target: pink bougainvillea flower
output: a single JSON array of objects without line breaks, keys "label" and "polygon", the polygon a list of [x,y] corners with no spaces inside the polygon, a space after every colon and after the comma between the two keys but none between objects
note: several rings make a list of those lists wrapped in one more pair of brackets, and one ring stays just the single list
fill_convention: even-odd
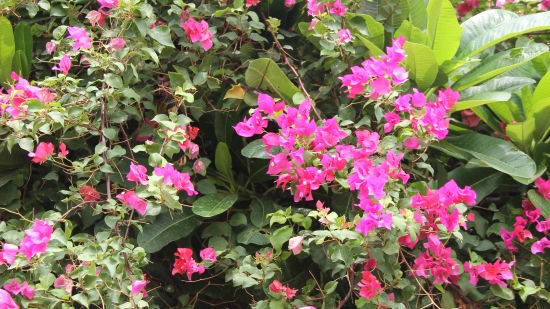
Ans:
[{"label": "pink bougainvillea flower", "polygon": [[79,49],[80,48],[85,49],[89,49],[91,46],[91,41],[90,37],[86,34],[86,29],[78,27],[68,27],[69,36],[66,37],[69,39],[74,39],[75,41],[73,44],[73,49],[71,50],[75,51]]},{"label": "pink bougainvillea flower", "polygon": [[135,209],[141,216],[145,215],[147,206],[147,201],[143,200],[136,195],[134,191],[126,191],[126,192],[118,194],[116,197],[120,200],[125,204],[130,206],[130,208]]},{"label": "pink bougainvillea flower", "polygon": [[212,262],[216,262],[216,257],[217,259],[216,252],[213,248],[208,247],[203,249],[202,249],[199,254],[202,260],[204,260]]},{"label": "pink bougainvillea flower", "polygon": [[319,19],[315,18],[313,18],[308,28],[310,30],[314,30],[314,29],[316,25],[319,21]]},{"label": "pink bougainvillea flower", "polygon": [[2,251],[0,251],[0,263],[1,265],[3,260],[4,261],[8,264],[10,265],[14,263],[15,258],[19,250],[18,246],[17,245],[5,243],[3,246]]},{"label": "pink bougainvillea flower", "polygon": [[206,168],[205,163],[201,160],[196,160],[193,165],[193,171],[198,174],[202,174],[204,173]]},{"label": "pink bougainvillea flower", "polygon": [[509,263],[503,262],[499,258],[496,262],[492,263],[485,263],[478,265],[473,265],[467,261],[464,265],[464,271],[470,274],[470,284],[476,285],[478,281],[478,277],[481,277],[486,280],[491,284],[498,284],[504,287],[506,287],[504,280],[513,280],[514,278],[511,268],[515,262],[513,261]]},{"label": "pink bougainvillea flower", "polygon": [[164,177],[164,184],[169,185],[173,184],[175,188],[179,190],[185,190],[189,196],[198,194],[198,192],[194,190],[194,186],[190,179],[190,175],[187,173],[182,173],[174,169],[171,164],[167,164],[162,168],[158,168],[158,167],[154,169],[155,175]]},{"label": "pink bougainvillea flower", "polygon": [[150,281],[146,280],[146,276],[144,273],[144,276],[142,280],[133,280],[131,286],[131,294],[133,295],[137,295],[141,293],[143,293],[143,297],[147,297],[146,285]]},{"label": "pink bougainvillea flower", "polygon": [[34,296],[35,291],[34,288],[30,287],[26,281],[22,284],[21,291],[20,290],[21,295],[25,297],[30,300],[32,300]]},{"label": "pink bougainvillea flower", "polygon": [[419,142],[417,138],[415,137],[409,137],[411,138],[407,138],[403,143],[404,146],[409,149],[418,149],[419,145]]},{"label": "pink bougainvillea flower", "polygon": [[531,252],[534,254],[543,253],[546,248],[550,248],[550,241],[547,237],[543,237],[543,238],[533,243],[531,247]]},{"label": "pink bougainvillea flower", "polygon": [[535,185],[537,188],[539,193],[545,197],[546,199],[550,200],[550,180],[545,180],[541,177],[540,177],[535,180]]},{"label": "pink bougainvillea flower", "polygon": [[92,26],[98,25],[102,28],[105,23],[105,18],[107,14],[101,10],[100,11],[94,10],[92,10],[87,13],[86,18],[87,19],[89,20]]},{"label": "pink bougainvillea flower", "polygon": [[300,254],[302,250],[302,245],[304,238],[304,236],[296,236],[289,239],[288,249],[292,251],[294,255]]},{"label": "pink bougainvillea flower", "polygon": [[543,0],[540,2],[540,6],[542,10],[547,10],[550,6],[550,0]]},{"label": "pink bougainvillea flower", "polygon": [[285,5],[287,8],[291,8],[292,7],[296,4],[296,0],[285,0]]},{"label": "pink bougainvillea flower", "polygon": [[352,38],[351,33],[349,29],[342,29],[338,31],[339,42],[344,43],[350,42]]},{"label": "pink bougainvillea flower", "polygon": [[249,8],[253,6],[255,6],[261,2],[261,0],[246,0],[245,5],[248,9]]},{"label": "pink bougainvillea flower", "polygon": [[65,158],[68,154],[69,153],[67,149],[66,150],[66,146],[62,141],[59,146],[59,148],[58,157],[63,158]]},{"label": "pink bougainvillea flower", "polygon": [[245,117],[243,121],[238,123],[233,127],[238,135],[244,137],[250,137],[257,134],[262,134],[264,128],[267,128],[268,123],[261,115],[258,111],[255,111],[249,119]]},{"label": "pink bougainvillea flower", "polygon": [[25,255],[30,262],[32,257],[39,253],[43,253],[46,251],[48,242],[50,241],[53,230],[53,227],[49,225],[48,221],[36,220],[33,224],[32,228],[24,231],[26,235],[20,243],[20,247],[19,252]]},{"label": "pink bougainvillea flower", "polygon": [[57,288],[65,290],[68,295],[71,295],[74,284],[72,279],[68,278],[64,275],[61,275],[55,279],[54,283],[54,287]]},{"label": "pink bougainvillea flower", "polygon": [[132,162],[130,164],[130,169],[126,177],[128,181],[138,182],[143,185],[147,185],[149,183],[147,179],[147,174],[146,176],[147,171],[146,167],[142,165],[137,165]]},{"label": "pink bougainvillea flower", "polygon": [[463,16],[467,14],[474,9],[478,7],[479,3],[478,4],[479,0],[466,0],[457,5],[457,12],[458,14]]},{"label": "pink bougainvillea flower", "polygon": [[71,60],[69,55],[67,54],[66,54],[60,59],[59,66],[56,66],[52,67],[52,70],[57,71],[59,71],[66,75],[67,75],[71,67]]},{"label": "pink bougainvillea flower", "polygon": [[123,38],[117,37],[112,39],[111,39],[109,44],[111,48],[112,48],[117,51],[124,47],[126,42],[125,41]]},{"label": "pink bougainvillea flower", "polygon": [[91,186],[88,185],[80,187],[79,192],[82,197],[85,200],[83,201],[89,202],[98,201],[100,198],[100,194]]},{"label": "pink bougainvillea flower", "polygon": [[6,291],[2,289],[0,289],[0,308],[5,309],[19,309],[19,306],[15,303],[10,294]]},{"label": "pink bougainvillea flower", "polygon": [[395,125],[399,123],[401,121],[400,116],[400,115],[394,112],[389,112],[383,115],[386,120],[386,122],[384,125],[384,133],[388,133],[392,131]]},{"label": "pink bougainvillea flower", "polygon": [[173,266],[172,275],[179,274],[186,274],[189,280],[191,280],[192,274],[197,273],[202,274],[205,270],[203,265],[198,265],[192,257],[192,250],[188,248],[178,248],[175,254],[176,259]]},{"label": "pink bougainvillea flower", "polygon": [[465,124],[469,127],[472,128],[476,128],[479,124],[481,120],[472,110],[469,109],[461,111],[462,121]]},{"label": "pink bougainvillea flower", "polygon": [[52,54],[56,49],[57,46],[56,45],[53,41],[50,41],[46,43],[46,51],[48,54]]},{"label": "pink bougainvillea flower", "polygon": [[346,11],[346,7],[339,1],[341,0],[337,0],[332,3],[332,6],[330,10],[330,13],[340,16],[344,15]]},{"label": "pink bougainvillea flower", "polygon": [[208,26],[207,22],[203,20],[198,23],[193,18],[189,18],[186,22],[182,21],[181,25],[183,29],[189,40],[193,43],[197,42],[201,42],[202,48],[203,46],[204,51],[208,51],[213,45],[212,40],[213,36],[211,32],[208,30]]},{"label": "pink bougainvillea flower", "polygon": [[270,291],[276,294],[284,293],[285,294],[285,298],[290,299],[294,298],[297,292],[297,289],[294,289],[290,288],[288,284],[285,286],[278,280],[275,279],[269,286]]},{"label": "pink bougainvillea flower", "polygon": [[3,287],[3,289],[13,294],[13,295],[17,295],[21,292],[22,288],[22,286],[21,286],[16,278],[13,278],[10,282],[6,283]]},{"label": "pink bougainvillea flower", "polygon": [[362,271],[362,278],[358,285],[359,285],[360,289],[360,296],[361,296],[367,299],[371,299],[377,295],[383,290],[379,281],[369,270],[366,269]]},{"label": "pink bougainvillea flower", "polygon": [[40,142],[36,148],[34,152],[31,152],[27,155],[32,158],[32,162],[36,163],[43,164],[53,152],[54,150],[54,146],[52,143]]},{"label": "pink bougainvillea flower", "polygon": [[97,1],[101,4],[100,9],[105,8],[111,9],[117,7],[118,5],[118,0],[99,0]]}]

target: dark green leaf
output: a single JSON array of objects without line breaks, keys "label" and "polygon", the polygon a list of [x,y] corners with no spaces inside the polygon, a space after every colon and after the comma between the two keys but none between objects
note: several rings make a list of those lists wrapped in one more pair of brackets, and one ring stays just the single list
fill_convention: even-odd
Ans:
[{"label": "dark green leaf", "polygon": [[193,205],[192,212],[202,217],[212,217],[216,215],[220,214],[228,210],[237,200],[239,196],[232,194],[218,193],[203,196],[195,201]]},{"label": "dark green leaf", "polygon": [[200,223],[196,216],[188,210],[184,208],[183,212],[165,213],[159,215],[153,223],[143,226],[143,231],[138,234],[137,241],[139,246],[144,248],[145,252],[152,253],[157,252],[171,242],[185,237],[191,233]]}]

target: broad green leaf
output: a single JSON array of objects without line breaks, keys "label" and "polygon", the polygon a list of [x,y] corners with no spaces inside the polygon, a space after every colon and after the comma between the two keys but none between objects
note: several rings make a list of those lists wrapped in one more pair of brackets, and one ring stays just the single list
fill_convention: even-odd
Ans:
[{"label": "broad green leaf", "polygon": [[263,143],[262,139],[258,139],[249,143],[241,150],[241,154],[245,157],[249,158],[253,158],[268,159],[269,157],[266,152],[265,144]]},{"label": "broad green leaf", "polygon": [[453,106],[451,112],[459,111],[467,109],[474,107],[496,102],[505,102],[510,100],[511,94],[507,92],[487,92],[483,93],[459,100],[457,104]]},{"label": "broad green leaf", "polygon": [[500,286],[502,285],[494,284],[496,285],[491,285],[490,288],[491,292],[496,296],[507,300],[513,300],[514,298],[514,294],[512,290],[508,288],[504,287]]},{"label": "broad green leaf", "polygon": [[406,42],[404,48],[407,54],[406,63],[406,67],[409,72],[411,79],[415,81],[421,91],[430,87],[436,79],[438,71],[438,66],[435,54],[430,48],[424,45],[416,43]]},{"label": "broad green leaf", "polygon": [[12,68],[12,63],[15,51],[15,44],[13,32],[12,27],[10,21],[6,18],[0,15],[0,83],[8,81],[10,77]]},{"label": "broad green leaf", "polygon": [[486,22],[482,27],[486,30],[480,33],[476,32],[469,41],[465,41],[461,45],[457,56],[463,58],[475,55],[488,48],[506,40],[523,34],[550,29],[550,12],[541,12],[543,13],[530,14],[522,16],[513,19],[508,13],[486,13],[470,23],[472,24],[483,19],[488,18],[488,15],[500,14],[500,16],[492,16],[493,22]]},{"label": "broad green leaf", "polygon": [[165,46],[171,47],[175,47],[172,41],[170,30],[167,26],[163,25],[161,25],[149,30],[149,35],[156,41],[161,44]]},{"label": "broad green leaf", "polygon": [[484,83],[477,86],[470,87],[461,92],[461,97],[465,98],[472,97],[472,96],[489,92],[513,92],[514,90],[521,89],[522,87],[536,83],[536,81],[530,78],[522,77],[500,76],[492,79]]},{"label": "broad green leaf", "polygon": [[408,0],[409,12],[408,11],[409,20],[412,24],[420,29],[425,29],[427,25],[427,10],[426,5],[424,0]]},{"label": "broad green leaf", "polygon": [[408,20],[404,20],[402,24],[396,31],[393,37],[398,38],[399,36],[403,36],[407,42],[417,43],[425,45],[428,43],[428,39],[425,33],[421,30],[415,26],[411,24]]},{"label": "broad green leaf", "polygon": [[240,84],[233,85],[226,93],[223,100],[231,98],[234,99],[243,99],[245,95],[246,92]]},{"label": "broad green leaf", "polygon": [[539,101],[539,105],[542,105],[541,110],[537,110],[534,114],[535,127],[534,138],[538,141],[546,137],[550,130],[550,98],[546,98],[546,99]]},{"label": "broad green leaf", "polygon": [[215,157],[215,167],[220,173],[228,178],[228,180],[233,180],[232,164],[232,160],[230,152],[228,146],[223,142],[219,142],[216,148]]},{"label": "broad green leaf", "polygon": [[485,34],[489,29],[493,29],[497,26],[510,20],[516,19],[518,15],[510,11],[502,10],[486,10],[467,19],[461,26],[464,29],[460,40],[460,44],[458,52],[458,55],[461,55],[462,51],[469,43]]},{"label": "broad green leaf", "polygon": [[237,235],[237,242],[247,245],[250,244],[260,245],[261,246],[269,244],[270,242],[269,238],[259,229],[251,226],[245,229]]},{"label": "broad green leaf", "polygon": [[470,109],[478,116],[478,117],[494,131],[496,131],[500,132],[501,128],[500,127],[500,119],[497,118],[491,111],[487,106],[477,106]]},{"label": "broad green leaf", "polygon": [[358,34],[354,35],[358,38],[362,45],[366,47],[371,53],[372,56],[380,56],[386,54],[372,42],[368,39]]},{"label": "broad green leaf", "polygon": [[530,108],[524,108],[525,110],[526,116],[531,116],[536,110],[540,110],[544,108],[544,107],[541,101],[547,98],[550,98],[550,71],[543,76],[537,85],[533,94],[533,95],[529,101],[534,105]]},{"label": "broad green leaf", "polygon": [[171,242],[185,237],[191,233],[200,223],[196,216],[188,209],[184,209],[183,212],[163,213],[156,217],[156,220],[152,223],[143,226],[142,232],[139,233],[137,237],[137,242],[140,247],[143,247],[146,252],[153,253],[160,250]]},{"label": "broad green leaf", "polygon": [[14,29],[15,49],[22,51],[25,58],[26,62],[29,66],[29,71],[25,73],[30,74],[30,66],[32,63],[33,44],[33,40],[30,25],[24,22],[19,22]]},{"label": "broad green leaf", "polygon": [[529,151],[531,144],[533,140],[533,136],[535,129],[535,118],[528,118],[526,121],[517,123],[511,123],[507,124],[506,129],[506,134],[514,144],[518,145],[523,151]]},{"label": "broad green leaf", "polygon": [[451,59],[455,55],[460,43],[460,38],[462,30],[457,19],[455,10],[452,5],[448,0],[430,0],[427,9],[428,14],[427,31],[430,46],[434,52],[438,64],[441,64],[445,61]]},{"label": "broad green leaf", "polygon": [[266,226],[269,222],[267,215],[275,211],[274,205],[272,201],[268,199],[253,199],[250,205],[251,210],[250,219],[251,223],[256,226],[260,228]]},{"label": "broad green leaf", "polygon": [[459,91],[478,84],[505,72],[519,66],[548,51],[548,46],[541,44],[535,44],[532,46],[515,48],[498,53],[484,59],[482,63],[463,76],[453,84],[452,88]]},{"label": "broad green leaf", "polygon": [[216,193],[207,195],[201,197],[194,202],[192,210],[196,215],[203,217],[212,217],[216,215],[220,214],[226,211],[237,201],[238,197],[237,195],[224,193]]},{"label": "broad green leaf", "polygon": [[266,58],[260,58],[250,62],[249,66],[245,73],[245,81],[249,88],[258,88],[264,90],[268,90],[279,97],[284,99],[287,102],[292,102],[292,98],[294,94],[300,91],[288,78],[278,65],[273,60]]},{"label": "broad green leaf", "polygon": [[371,16],[364,14],[349,14],[348,22],[348,26],[354,34],[359,34],[368,38],[370,42],[374,43],[378,48],[382,49],[384,46],[384,27],[381,23],[377,21]]},{"label": "broad green leaf", "polygon": [[283,244],[289,240],[293,233],[293,230],[291,226],[283,226],[275,231],[270,238],[270,241],[272,245],[276,252],[279,252],[282,248]]},{"label": "broad green leaf", "polygon": [[25,78],[27,78],[30,73],[30,67],[28,61],[27,63],[27,59],[22,50],[16,50],[12,62],[12,71],[16,72],[19,75]]},{"label": "broad green leaf", "polygon": [[477,133],[471,133],[469,134],[447,138],[446,141],[461,150],[465,151],[485,164],[508,175],[529,178],[535,174],[536,170],[535,162],[526,154],[517,149],[511,143],[499,138],[484,135]]},{"label": "broad green leaf", "polygon": [[528,195],[529,199],[536,207],[541,209],[541,214],[547,219],[549,218],[550,214],[550,201],[548,200],[544,197],[539,194],[536,190],[533,189],[528,191]]}]

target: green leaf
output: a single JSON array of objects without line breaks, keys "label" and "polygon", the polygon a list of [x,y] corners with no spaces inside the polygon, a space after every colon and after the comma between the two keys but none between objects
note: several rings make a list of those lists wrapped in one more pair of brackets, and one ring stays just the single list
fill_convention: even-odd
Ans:
[{"label": "green leaf", "polygon": [[223,142],[219,142],[216,148],[215,157],[215,167],[222,175],[226,176],[228,180],[233,180],[232,163],[232,159],[229,150],[228,145]]},{"label": "green leaf", "polygon": [[363,45],[370,51],[372,56],[380,56],[386,54],[372,42],[368,39],[358,34],[354,35],[357,37],[362,44]]},{"label": "green leaf", "polygon": [[545,99],[550,98],[550,71],[543,76],[537,85],[534,92],[532,98],[531,96],[530,102],[535,106],[528,108],[524,107],[526,116],[528,117],[533,115],[534,112],[543,108],[539,102]]},{"label": "green leaf", "polygon": [[488,92],[512,92],[525,86],[530,85],[535,83],[536,81],[530,78],[520,77],[503,76],[501,77],[496,77],[478,86],[470,87],[465,90],[461,92],[461,97],[467,98],[475,95],[482,94]]},{"label": "green leaf", "polygon": [[436,79],[438,70],[438,66],[435,54],[430,48],[424,45],[416,43],[406,42],[404,48],[407,54],[406,63],[406,67],[409,72],[409,76],[417,83],[419,90],[424,90],[430,87]]},{"label": "green leaf", "polygon": [[279,252],[282,248],[283,244],[288,241],[293,234],[293,230],[291,226],[283,226],[275,231],[270,238],[270,241],[272,245],[276,252]]},{"label": "green leaf", "polygon": [[409,14],[409,21],[416,27],[421,29],[425,29],[427,25],[427,10],[426,5],[424,0],[408,0],[409,11],[408,16]]},{"label": "green leaf", "polygon": [[299,89],[292,83],[281,69],[273,60],[266,58],[260,58],[250,62],[249,66],[245,73],[245,81],[249,88],[257,88],[270,91],[287,102],[292,102],[292,98],[295,93],[299,92]]},{"label": "green leaf", "polygon": [[87,308],[89,308],[89,301],[88,297],[84,294],[82,293],[81,293],[71,296],[71,300],[72,299],[82,305]]},{"label": "green leaf", "polygon": [[12,67],[12,63],[15,52],[15,45],[14,36],[11,24],[9,20],[3,16],[0,16],[0,83],[7,82],[10,78]]},{"label": "green leaf", "polygon": [[269,244],[270,242],[269,238],[259,229],[254,227],[248,227],[237,235],[237,242],[247,245],[249,244],[253,244],[263,246]]},{"label": "green leaf", "polygon": [[260,228],[265,226],[269,223],[269,219],[267,217],[268,214],[274,212],[275,208],[272,201],[267,199],[253,199],[250,205],[251,210],[250,219],[251,223],[256,226]]},{"label": "green leaf", "polygon": [[359,34],[368,38],[370,42],[374,43],[378,48],[382,49],[384,46],[384,27],[381,23],[377,21],[371,16],[364,14],[357,14],[351,13],[347,16],[349,16],[347,25],[351,30],[354,34]]},{"label": "green leaf", "polygon": [[16,50],[16,51],[13,58],[12,65],[12,71],[14,71],[19,75],[25,78],[27,78],[30,73],[30,66],[22,50]]},{"label": "green leaf", "polygon": [[469,18],[462,24],[463,32],[461,37],[459,49],[458,54],[460,55],[467,44],[468,45],[473,40],[478,38],[486,33],[488,29],[492,29],[504,22],[515,19],[519,16],[511,11],[501,10],[486,10]]},{"label": "green leaf", "polygon": [[19,22],[14,29],[15,47],[16,51],[22,51],[25,60],[22,59],[28,66],[24,76],[28,76],[30,74],[30,70],[32,62],[33,44],[33,40],[30,25],[24,22]]},{"label": "green leaf", "polygon": [[467,165],[459,167],[449,172],[448,177],[450,179],[454,179],[459,186],[464,186],[469,185],[476,193],[476,202],[478,203],[501,186],[506,177],[503,173],[494,170],[490,168],[482,167],[474,167],[467,164]]},{"label": "green leaf", "polygon": [[247,144],[241,151],[241,153],[244,157],[251,158],[269,159],[269,156],[267,155],[265,146],[262,140],[263,139],[257,139]]},{"label": "green leaf", "polygon": [[212,217],[216,215],[220,214],[228,210],[237,200],[238,196],[234,194],[218,193],[207,195],[196,200],[193,205],[192,212],[202,217]]},{"label": "green leaf", "polygon": [[142,231],[138,234],[137,239],[138,245],[144,248],[145,252],[152,253],[157,252],[171,242],[185,237],[191,233],[200,223],[196,216],[187,209],[184,209],[183,212],[163,213],[156,217],[156,221],[147,225],[144,225]]},{"label": "green leaf", "polygon": [[544,197],[539,194],[536,190],[533,189],[528,191],[528,195],[529,199],[533,204],[536,207],[541,209],[541,213],[547,220],[550,216],[550,201],[548,200]]},{"label": "green leaf", "polygon": [[541,44],[533,44],[532,46],[515,48],[501,52],[486,58],[482,63],[464,75],[452,85],[453,89],[460,91],[472,86],[478,84],[523,64],[548,51],[548,46]]},{"label": "green leaf", "polygon": [[394,34],[395,38],[402,36],[406,39],[407,42],[417,43],[425,45],[428,43],[428,39],[425,33],[421,30],[412,24],[408,20],[404,20],[402,24],[396,31]]},{"label": "green leaf", "polygon": [[452,5],[448,0],[430,0],[427,9],[428,14],[427,31],[430,46],[434,52],[438,64],[442,64],[446,60],[452,59],[459,47],[462,29],[459,24],[457,19],[455,10]]},{"label": "green leaf", "polygon": [[465,23],[465,29],[478,29],[468,35],[468,41],[463,41],[458,52],[458,57],[464,58],[473,56],[488,48],[506,40],[523,34],[550,29],[550,12],[545,12],[533,14],[529,14],[514,18],[508,13],[487,11],[473,17]]},{"label": "green leaf", "polygon": [[500,102],[505,102],[510,100],[511,96],[510,92],[485,92],[469,97],[460,100],[457,104],[452,107],[451,112],[459,111],[472,108],[473,107],[479,106],[491,103]]},{"label": "green leaf", "polygon": [[508,300],[512,300],[514,299],[514,295],[513,291],[508,288],[504,287],[501,286],[501,285],[495,284],[497,285],[491,285],[490,289],[493,294],[498,297]]},{"label": "green leaf", "polygon": [[123,82],[121,77],[116,75],[112,73],[108,73],[104,75],[104,79],[107,84],[111,87],[114,88],[119,89],[123,88]]},{"label": "green leaf", "polygon": [[510,139],[514,143],[520,147],[524,151],[529,151],[535,130],[535,118],[530,118],[525,121],[517,123],[509,123],[506,127],[506,134]]},{"label": "green leaf", "polygon": [[477,133],[472,133],[454,137],[450,137],[446,139],[447,142],[456,147],[461,151],[465,151],[485,164],[508,175],[529,178],[535,174],[536,170],[535,162],[527,155],[516,148],[511,143],[501,139]]},{"label": "green leaf", "polygon": [[175,48],[171,38],[170,30],[167,26],[163,25],[161,25],[149,30],[149,36],[151,36],[154,40],[163,45],[166,46],[170,47]]}]

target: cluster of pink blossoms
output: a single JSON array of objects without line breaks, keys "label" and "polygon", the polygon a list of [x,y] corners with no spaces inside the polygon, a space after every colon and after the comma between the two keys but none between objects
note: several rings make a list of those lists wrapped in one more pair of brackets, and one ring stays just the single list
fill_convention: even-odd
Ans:
[{"label": "cluster of pink blossoms", "polygon": [[[204,265],[198,264],[192,256],[194,252],[189,248],[178,248],[175,254],[176,259],[173,266],[172,275],[179,274],[186,274],[188,279],[191,280],[193,273],[203,274],[205,270]],[[212,248],[206,248],[201,250],[199,254],[202,260],[210,262],[216,262],[217,258],[215,250]]]},{"label": "cluster of pink blossoms", "polygon": [[[40,142],[34,151],[29,153],[28,156],[32,158],[32,162],[42,164],[51,156],[54,151],[54,144],[47,142]],[[59,146],[59,151],[57,155],[60,158],[66,158],[69,152],[68,151],[65,144],[62,141]]]},{"label": "cluster of pink blossoms", "polygon": [[36,220],[30,229],[25,230],[26,235],[19,244],[19,246],[5,243],[0,253],[0,265],[5,263],[9,265],[14,263],[17,253],[20,253],[26,256],[29,261],[36,255],[40,253],[44,253],[47,249],[47,245],[51,238],[53,231],[53,227],[49,225],[48,221]]},{"label": "cluster of pink blossoms", "polygon": [[34,296],[35,291],[34,288],[30,287],[27,282],[25,280],[21,286],[16,278],[13,278],[11,282],[4,284],[3,289],[11,293],[15,296],[19,294],[20,294],[30,300],[32,300]]},{"label": "cluster of pink blossoms", "polygon": [[423,246],[427,249],[419,257],[415,259],[413,267],[414,274],[424,278],[428,278],[428,271],[434,278],[434,285],[441,282],[457,284],[457,281],[459,273],[459,264],[451,257],[451,248],[446,248],[441,242],[436,234],[428,234],[428,240]]},{"label": "cluster of pink blossoms", "polygon": [[213,35],[208,29],[208,23],[203,20],[198,22],[192,17],[186,20],[182,17],[181,25],[185,32],[189,40],[193,43],[200,42],[204,50],[204,51],[208,51],[213,45],[212,41]]},{"label": "cluster of pink blossoms", "polygon": [[275,294],[279,294],[284,293],[284,298],[290,300],[296,296],[298,290],[290,288],[288,284],[285,286],[278,280],[275,279],[269,286],[270,291],[274,293]]},{"label": "cluster of pink blossoms", "polygon": [[340,0],[332,1],[328,1],[320,3],[316,0],[307,0],[307,8],[309,16],[315,16],[323,13],[327,11],[338,16],[344,15],[346,11],[346,7],[342,4]]},{"label": "cluster of pink blossoms", "polygon": [[[523,216],[517,216],[511,232],[502,227],[500,231],[505,247],[511,252],[515,252],[519,250],[514,244],[514,239],[517,239],[518,242],[522,243],[527,239],[533,239],[534,237],[530,230],[526,227],[529,225],[534,225],[536,231],[544,235],[545,236],[535,241],[531,246],[531,252],[534,254],[544,253],[545,249],[550,248],[550,239],[547,238],[548,231],[550,230],[550,217],[545,220],[541,218],[541,209],[535,207],[529,200],[525,200],[522,202],[523,210]],[[539,177],[535,182],[538,192],[547,199],[550,200],[550,180],[544,180],[543,178]]]},{"label": "cluster of pink blossoms", "polygon": [[375,269],[377,264],[376,260],[371,258],[365,262],[364,269],[362,272],[362,278],[358,285],[359,285],[360,289],[360,295],[365,298],[370,299],[374,297],[380,293],[383,289],[380,283],[377,278],[373,275],[371,271]]},{"label": "cluster of pink blossoms", "polygon": [[470,274],[470,282],[472,285],[476,285],[479,279],[478,277],[481,277],[486,280],[491,284],[498,284],[506,288],[506,283],[502,280],[513,280],[514,278],[512,271],[510,270],[514,263],[514,261],[509,263],[503,262],[499,259],[493,263],[484,263],[477,265],[473,265],[468,262],[464,263],[464,271]]},{"label": "cluster of pink blossoms", "polygon": [[3,289],[0,289],[0,308],[5,309],[19,309],[19,307],[15,302],[9,293]]},{"label": "cluster of pink blossoms", "polygon": [[27,108],[26,103],[31,100],[37,100],[44,104],[49,103],[55,99],[57,95],[55,93],[51,93],[48,88],[41,88],[36,86],[32,86],[27,80],[19,76],[14,72],[11,73],[11,78],[15,83],[5,94],[0,87],[0,111],[2,118],[7,113],[12,121],[22,119],[26,116],[28,111]]}]

